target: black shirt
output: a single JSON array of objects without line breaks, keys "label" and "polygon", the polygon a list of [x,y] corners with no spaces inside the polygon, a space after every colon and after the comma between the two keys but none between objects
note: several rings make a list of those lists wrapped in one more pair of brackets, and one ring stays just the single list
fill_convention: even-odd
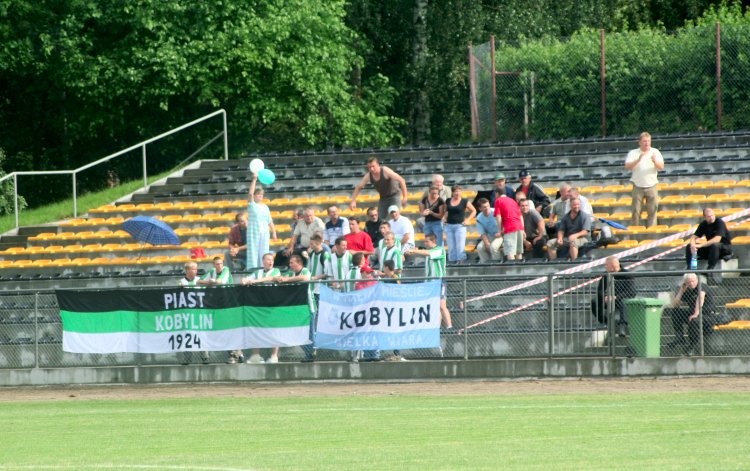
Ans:
[{"label": "black shirt", "polygon": [[721,244],[731,245],[731,236],[725,223],[723,220],[717,217],[714,222],[710,224],[704,220],[698,226],[694,234],[698,238],[705,236],[708,241],[716,236],[721,236]]},{"label": "black shirt", "polygon": [[367,220],[365,226],[365,231],[370,237],[374,246],[377,247],[378,242],[383,238],[382,234],[381,234],[379,229],[383,222],[383,220],[379,220],[374,222],[370,220]]}]

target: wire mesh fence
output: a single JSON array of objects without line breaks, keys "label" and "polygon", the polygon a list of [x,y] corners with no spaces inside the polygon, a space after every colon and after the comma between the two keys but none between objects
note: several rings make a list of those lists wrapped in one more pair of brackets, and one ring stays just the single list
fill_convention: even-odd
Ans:
[{"label": "wire mesh fence", "polygon": [[[667,357],[717,355],[750,355],[750,270],[681,273],[627,272],[627,287],[620,286],[622,274],[592,273],[535,277],[451,277],[447,284],[447,305],[453,317],[453,329],[442,329],[440,348],[381,351],[381,358],[386,359],[396,354],[408,360],[437,359],[572,357],[615,357],[638,356]],[[198,352],[190,358],[182,354],[80,354],[64,352],[62,348],[63,328],[54,292],[24,292],[0,295],[0,368],[147,365],[162,365],[204,361]],[[356,356],[351,352],[320,349],[316,361],[349,361]],[[306,354],[300,346],[281,349],[280,362],[300,362]],[[214,351],[207,354],[206,363],[225,363],[229,357],[229,351]],[[403,283],[420,281],[409,279]]]},{"label": "wire mesh fence", "polygon": [[[605,33],[593,30],[581,32],[566,38],[551,38],[511,43],[487,43],[471,47],[472,63],[483,65],[470,67],[470,77],[474,138],[481,141],[562,138],[636,134],[644,130],[655,133],[694,132],[745,129],[748,125],[748,83],[750,60],[744,52],[750,44],[750,25],[703,25],[673,32],[653,31]],[[497,96],[493,102],[493,85]]]}]

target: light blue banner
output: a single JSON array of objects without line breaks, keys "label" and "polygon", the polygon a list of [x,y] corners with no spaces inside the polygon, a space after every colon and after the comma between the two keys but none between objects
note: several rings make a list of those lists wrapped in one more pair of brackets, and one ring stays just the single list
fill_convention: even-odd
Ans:
[{"label": "light blue banner", "polygon": [[380,350],[391,349],[436,348],[440,346],[440,300],[441,280],[434,280],[430,282],[406,284],[380,283],[362,290],[344,293],[337,292],[325,286],[320,286],[320,299],[315,346],[319,348],[339,350]]}]

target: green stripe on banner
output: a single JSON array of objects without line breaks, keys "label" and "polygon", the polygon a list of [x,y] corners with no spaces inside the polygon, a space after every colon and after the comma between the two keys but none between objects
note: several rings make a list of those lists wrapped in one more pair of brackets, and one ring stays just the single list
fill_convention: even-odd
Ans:
[{"label": "green stripe on banner", "polygon": [[134,332],[147,333],[189,330],[194,331],[219,331],[246,327],[269,328],[280,328],[308,326],[310,322],[310,313],[307,304],[298,306],[272,307],[257,307],[251,306],[220,309],[185,309],[178,312],[150,312],[114,311],[97,313],[89,312],[73,312],[61,310],[64,331],[84,333],[101,333]]}]

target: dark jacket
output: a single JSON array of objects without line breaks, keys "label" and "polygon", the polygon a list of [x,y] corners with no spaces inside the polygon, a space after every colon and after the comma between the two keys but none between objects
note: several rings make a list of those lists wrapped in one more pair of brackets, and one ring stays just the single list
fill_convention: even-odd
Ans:
[{"label": "dark jacket", "polygon": [[[626,315],[624,301],[626,299],[635,297],[636,293],[635,284],[634,280],[624,267],[621,267],[620,272],[610,274],[614,282],[615,306],[615,310],[619,312],[621,319],[626,319]],[[601,323],[607,323],[607,318],[605,311],[606,307],[604,301],[604,297],[609,293],[608,286],[609,274],[605,274],[599,282],[597,288],[597,294],[595,302],[592,302],[592,307],[593,313]]]},{"label": "dark jacket", "polygon": [[[542,210],[548,206],[549,206],[551,202],[550,199],[541,187],[535,183],[531,182],[529,188],[527,198],[532,201],[535,207],[541,207]],[[521,192],[522,185],[520,185],[515,189],[516,193]]]}]

